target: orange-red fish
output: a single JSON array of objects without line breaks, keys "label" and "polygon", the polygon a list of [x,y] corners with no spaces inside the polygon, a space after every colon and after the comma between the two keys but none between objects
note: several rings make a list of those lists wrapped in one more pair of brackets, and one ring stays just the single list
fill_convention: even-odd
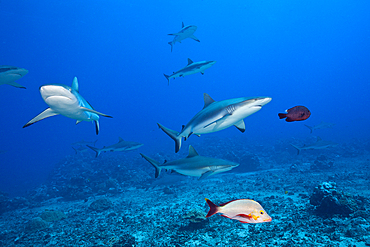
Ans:
[{"label": "orange-red fish", "polygon": [[206,217],[207,218],[217,213],[222,213],[221,216],[240,221],[242,223],[257,223],[270,222],[272,219],[266,212],[259,203],[253,200],[247,199],[240,199],[221,204],[218,206],[216,205],[208,199],[205,199],[210,208],[210,209]]},{"label": "orange-red fish", "polygon": [[299,121],[305,120],[310,117],[311,113],[305,106],[296,106],[285,111],[288,113],[279,113],[278,115],[280,119],[286,118],[287,123],[288,122]]}]

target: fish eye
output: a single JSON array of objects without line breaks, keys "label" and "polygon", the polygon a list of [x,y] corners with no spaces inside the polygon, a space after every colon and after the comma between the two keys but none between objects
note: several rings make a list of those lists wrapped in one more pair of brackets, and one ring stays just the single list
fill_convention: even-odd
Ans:
[{"label": "fish eye", "polygon": [[265,213],[262,211],[260,211],[260,214],[263,215]]}]

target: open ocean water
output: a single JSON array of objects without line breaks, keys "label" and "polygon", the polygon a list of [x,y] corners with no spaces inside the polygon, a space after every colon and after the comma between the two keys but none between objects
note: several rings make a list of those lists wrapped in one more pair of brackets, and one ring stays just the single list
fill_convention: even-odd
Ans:
[{"label": "open ocean water", "polygon": [[[331,246],[370,246],[370,118],[368,111],[370,104],[370,1],[364,1],[142,1],[47,1],[0,1],[0,65],[24,68],[29,72],[16,81],[27,89],[0,85],[0,133],[0,246]],[[245,97],[263,96],[273,98],[261,110],[245,118],[245,133],[232,126],[218,132],[189,136],[176,154],[174,141],[159,128],[157,123],[179,132],[204,106],[204,92],[216,101]],[[40,86],[47,84],[62,84],[71,87],[74,77],[78,78],[79,92],[95,110],[114,118],[100,117],[100,132],[96,136],[94,123],[84,121],[76,125],[76,120],[62,116],[52,116],[23,129],[25,124],[48,107],[40,94]],[[163,168],[156,179],[156,168],[139,154],[143,154],[164,166],[188,156],[190,144],[201,157],[215,158],[237,163],[239,167],[200,178],[185,175],[177,167]],[[209,209],[205,197],[219,205],[233,200],[250,199],[258,201],[271,218],[271,222],[249,224],[218,216],[205,217]],[[194,62],[217,61],[201,73],[177,77],[168,82],[164,74],[169,75],[187,66],[189,57]],[[295,106],[306,106],[312,115],[304,121],[286,122],[277,115]],[[168,44],[182,28],[182,24],[196,26],[195,39],[187,38],[172,45]],[[94,150],[119,143],[119,138],[123,139],[121,150],[102,152],[96,157]],[[241,208],[236,208],[237,214],[248,222],[251,216]],[[0,84],[3,80],[4,67],[0,67]],[[204,160],[189,170],[196,172]],[[232,116],[232,112],[225,115],[222,121]]]}]

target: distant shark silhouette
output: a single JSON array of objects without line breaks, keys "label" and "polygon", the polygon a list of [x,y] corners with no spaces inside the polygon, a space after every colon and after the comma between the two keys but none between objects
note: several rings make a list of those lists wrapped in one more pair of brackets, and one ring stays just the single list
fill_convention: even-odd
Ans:
[{"label": "distant shark silhouette", "polygon": [[182,28],[179,32],[171,34],[167,34],[170,35],[175,36],[173,40],[173,41],[167,43],[171,45],[171,53],[173,50],[173,45],[177,42],[181,43],[181,41],[187,38],[190,38],[198,42],[200,42],[200,40],[194,36],[194,32],[197,30],[197,26],[192,25],[184,26],[184,24],[182,21]]},{"label": "distant shark silhouette", "polygon": [[85,145],[97,153],[96,154],[95,158],[99,156],[101,152],[115,152],[128,151],[136,149],[144,145],[144,144],[139,143],[135,142],[125,141],[120,137],[119,138],[119,142],[115,144],[101,148],[101,149],[87,145]]},{"label": "distant shark silhouette", "polygon": [[82,140],[77,142],[72,143],[72,145],[78,146],[82,146],[91,145],[95,146],[95,145],[98,140],[92,141],[91,142]]},{"label": "distant shark silhouette", "polygon": [[181,133],[167,128],[158,123],[158,126],[175,141],[175,152],[178,152],[181,147],[182,138],[188,139],[193,134],[197,135],[215,132],[222,130],[234,125],[243,133],[245,130],[245,124],[243,119],[260,110],[265,105],[273,99],[269,97],[249,97],[237,98],[219,101],[214,101],[208,94],[204,93],[204,108],[199,112],[182,128]]},{"label": "distant shark silhouette", "polygon": [[21,78],[28,73],[28,70],[14,66],[0,65],[0,85],[5,84],[6,84],[10,85],[14,87],[26,89],[24,88],[27,88],[21,85],[14,81]]},{"label": "distant shark silhouette", "polygon": [[332,123],[327,123],[322,121],[320,124],[314,126],[310,126],[306,125],[305,126],[310,129],[310,130],[312,134],[313,130],[319,129],[330,128],[331,128],[336,124]]},{"label": "distant shark silhouette", "polygon": [[185,158],[160,164],[160,163],[154,160],[143,154],[139,154],[156,168],[155,175],[156,179],[159,176],[162,169],[169,170],[173,171],[180,174],[188,176],[194,176],[202,179],[215,174],[231,170],[239,165],[237,163],[225,160],[201,156],[194,149],[190,144],[189,149],[189,155]]},{"label": "distant shark silhouette", "polygon": [[62,115],[77,120],[76,125],[82,121],[95,121],[96,133],[97,135],[99,132],[99,115],[106,117],[112,118],[111,116],[95,111],[91,105],[79,94],[79,89],[78,84],[77,77],[75,77],[72,84],[72,87],[60,84],[56,84],[44,85],[40,87],[40,91],[41,95],[45,102],[49,107],[41,113],[32,119],[26,124],[22,127],[24,128],[29,126],[45,118],[61,114]]},{"label": "distant shark silhouette", "polygon": [[188,60],[188,65],[181,69],[175,72],[174,71],[172,75],[168,75],[164,74],[164,75],[168,81],[168,86],[171,78],[182,77],[193,74],[200,73],[203,75],[205,69],[209,68],[217,62],[215,61],[204,61],[196,62],[194,63],[189,57]]},{"label": "distant shark silhouette", "polygon": [[305,145],[301,147],[295,146],[297,145],[289,144],[291,145],[295,148],[296,148],[298,152],[297,154],[299,155],[301,150],[314,150],[325,149],[330,147],[334,147],[338,145],[338,143],[336,143],[329,141],[324,141],[319,137],[317,137],[317,141],[313,144],[307,145],[305,143]]}]

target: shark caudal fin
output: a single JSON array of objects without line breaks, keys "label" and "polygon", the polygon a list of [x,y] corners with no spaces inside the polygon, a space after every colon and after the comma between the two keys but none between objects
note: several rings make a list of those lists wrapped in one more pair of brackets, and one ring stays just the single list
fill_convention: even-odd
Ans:
[{"label": "shark caudal fin", "polygon": [[96,152],[95,158],[96,157],[98,157],[100,155],[101,151],[101,150],[95,147],[94,147],[87,145],[85,145],[94,151],[95,152]]},{"label": "shark caudal fin", "polygon": [[170,76],[165,74],[164,75],[168,81],[168,86],[170,82]]},{"label": "shark caudal fin", "polygon": [[297,149],[297,154],[298,156],[301,150],[301,148],[295,145],[291,144],[290,145]]},{"label": "shark caudal fin", "polygon": [[218,206],[213,203],[213,202],[206,198],[207,199],[205,199],[207,203],[210,208],[208,214],[207,212],[206,218],[210,217],[215,214],[219,212],[219,210]]},{"label": "shark caudal fin", "polygon": [[305,125],[306,127],[310,129],[310,133],[313,133],[313,127],[311,126]]},{"label": "shark caudal fin", "polygon": [[183,137],[179,136],[179,132],[169,129],[165,127],[158,123],[157,123],[160,129],[161,129],[169,136],[175,141],[175,151],[176,153],[180,150],[181,146],[182,138]]},{"label": "shark caudal fin", "polygon": [[139,154],[151,164],[155,167],[155,178],[159,178],[158,177],[160,174],[162,168],[160,167],[160,163],[156,161],[141,153]]},{"label": "shark caudal fin", "polygon": [[[171,41],[167,43],[170,45],[171,45],[171,53],[173,50],[173,42]],[[171,35],[175,35],[173,34],[168,34]]]}]

